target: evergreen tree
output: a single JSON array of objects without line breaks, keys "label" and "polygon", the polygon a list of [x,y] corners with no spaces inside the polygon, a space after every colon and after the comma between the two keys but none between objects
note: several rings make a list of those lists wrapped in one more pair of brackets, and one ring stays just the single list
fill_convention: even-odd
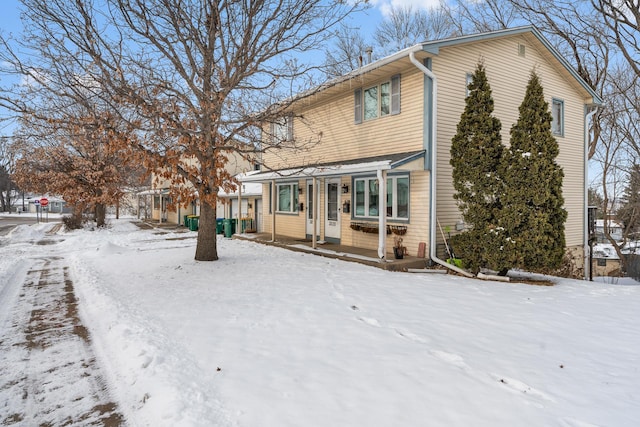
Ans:
[{"label": "evergreen tree", "polygon": [[623,224],[625,228],[625,234],[628,236],[632,236],[640,230],[640,165],[634,164],[629,174],[628,183],[621,198],[621,206],[617,211],[617,217]]},{"label": "evergreen tree", "polygon": [[500,233],[496,234],[497,226],[497,218],[502,208],[501,195],[503,191],[503,183],[499,173],[504,148],[501,142],[501,124],[498,118],[493,116],[494,103],[483,63],[479,63],[472,77],[464,111],[457,126],[457,132],[452,141],[450,163],[453,169],[452,175],[455,192],[454,197],[457,201],[465,222],[470,226],[470,230],[453,237],[452,242],[458,256],[464,258],[465,266],[476,272],[480,266],[502,269],[501,263],[490,262],[487,256],[490,252],[500,251],[503,244]]},{"label": "evergreen tree", "polygon": [[525,97],[519,109],[519,119],[511,130],[510,149],[505,153],[502,171],[506,190],[502,200],[506,208],[502,210],[498,223],[514,243],[516,251],[517,266],[532,271],[544,271],[560,267],[564,255],[565,245],[564,226],[567,214],[563,207],[564,203],[562,192],[563,171],[555,160],[559,152],[559,146],[551,131],[552,118],[548,104],[544,99],[543,90],[538,76],[532,72],[526,91]]}]

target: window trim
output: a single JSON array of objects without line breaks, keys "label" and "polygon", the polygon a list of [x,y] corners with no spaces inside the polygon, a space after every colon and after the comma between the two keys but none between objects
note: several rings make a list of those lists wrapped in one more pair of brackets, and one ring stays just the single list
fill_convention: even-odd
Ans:
[{"label": "window trim", "polygon": [[[298,192],[299,182],[284,182],[282,183],[276,183],[276,214],[284,214],[297,215],[299,212],[299,201]],[[290,210],[281,210],[280,201],[280,187],[290,187],[290,202],[292,209]]]},{"label": "window trim", "polygon": [[[377,175],[352,176],[352,197],[351,204],[353,207],[351,211],[353,220],[378,220],[379,216],[366,214],[369,201],[369,195],[370,181],[377,181]],[[397,205],[397,183],[398,179],[403,178],[407,179],[407,217],[389,216],[386,217],[387,221],[398,223],[408,223],[410,220],[411,193],[410,186],[410,173],[399,172],[387,175],[387,191],[393,187],[392,198],[392,211],[397,215],[398,208]],[[363,203],[364,203],[365,215],[358,215],[356,202],[357,192],[357,181],[364,181],[364,187],[365,191]],[[387,195],[384,195],[385,201],[384,205],[386,206],[386,199]],[[382,196],[378,193],[378,197]],[[391,185],[388,184],[391,180]]]},{"label": "window trim", "polygon": [[[552,98],[551,109],[552,121],[551,125],[552,135],[557,136],[564,137],[565,130],[564,107],[564,100],[557,98]],[[555,117],[555,111],[556,107],[559,108],[558,114],[559,116],[559,123],[554,125]]]},{"label": "window trim", "polygon": [[[384,117],[400,114],[401,110],[401,74],[395,74],[389,79],[378,83],[378,84],[356,89],[354,91],[354,123],[358,124]],[[366,92],[375,88],[377,92],[376,97],[376,115],[371,117],[365,118],[366,109],[365,108],[365,102]],[[384,114],[382,110],[382,101],[383,97],[388,97],[387,104],[389,111]],[[383,85],[388,85],[388,92],[383,95],[382,90]]]}]

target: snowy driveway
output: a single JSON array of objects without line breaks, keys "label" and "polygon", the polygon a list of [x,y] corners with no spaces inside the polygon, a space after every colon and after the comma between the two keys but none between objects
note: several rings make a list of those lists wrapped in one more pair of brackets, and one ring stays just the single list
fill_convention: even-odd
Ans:
[{"label": "snowy driveway", "polygon": [[[24,258],[20,263],[19,272],[0,288],[0,306],[2,310],[0,337],[0,426],[25,426],[94,425],[117,426],[124,424],[115,402],[111,398],[92,349],[90,334],[78,316],[78,305],[68,267],[61,256],[36,256]],[[47,246],[56,242],[48,238],[34,243]]]}]

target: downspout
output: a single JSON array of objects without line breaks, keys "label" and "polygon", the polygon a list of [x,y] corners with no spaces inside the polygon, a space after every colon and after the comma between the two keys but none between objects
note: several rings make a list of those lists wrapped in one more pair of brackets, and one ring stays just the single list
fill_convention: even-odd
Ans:
[{"label": "downspout", "polygon": [[589,244],[589,234],[588,211],[588,164],[589,142],[589,127],[588,125],[589,121],[598,110],[598,106],[595,104],[593,110],[586,113],[584,125],[584,179],[584,219],[583,254],[585,266],[584,272],[586,281],[591,277],[590,273],[592,266],[591,264],[592,260],[590,255],[591,247]]},{"label": "downspout", "polygon": [[378,169],[377,172],[377,177],[379,185],[378,188],[378,215],[379,219],[378,232],[379,237],[378,252],[379,262],[385,262],[386,248],[386,197],[387,193],[386,186],[386,170]]},{"label": "downspout", "polygon": [[437,165],[437,79],[436,75],[415,58],[414,50],[409,53],[409,58],[414,65],[428,77],[432,80],[431,115],[431,148],[430,152],[431,160],[430,193],[430,234],[429,253],[431,260],[447,268],[467,277],[474,277],[471,273],[446,262],[437,257],[436,248],[436,225],[437,221],[436,208],[436,195],[437,179],[436,179]]}]

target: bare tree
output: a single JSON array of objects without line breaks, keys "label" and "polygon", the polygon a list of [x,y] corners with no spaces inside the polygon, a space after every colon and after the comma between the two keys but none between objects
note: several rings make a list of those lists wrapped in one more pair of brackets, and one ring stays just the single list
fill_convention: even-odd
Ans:
[{"label": "bare tree", "polygon": [[12,178],[12,174],[15,167],[17,156],[14,149],[14,145],[11,138],[7,137],[0,137],[0,211],[5,212],[10,211],[13,192],[18,189]]},{"label": "bare tree", "polygon": [[[174,179],[173,198],[187,202],[198,197],[200,204],[200,222],[195,259],[208,261],[218,259],[216,240],[216,204],[218,190],[232,186],[233,180],[224,167],[232,151],[254,161],[262,152],[285,145],[298,147],[314,141],[297,141],[279,130],[294,93],[306,88],[309,81],[304,79],[318,68],[301,56],[317,49],[332,35],[329,31],[362,5],[358,2],[311,0],[261,0],[246,2],[211,0],[105,0],[101,1],[21,0],[25,8],[26,32],[22,46],[17,41],[3,40],[0,59],[13,65],[13,70],[36,81],[40,89],[48,90],[71,102],[77,102],[77,93],[67,84],[57,84],[56,78],[62,75],[59,69],[68,68],[75,75],[83,77],[75,83],[82,86],[83,98],[88,91],[101,99],[96,105],[108,105],[127,125],[126,133],[134,134],[136,148],[145,154],[145,164],[159,174]],[[24,100],[24,86],[14,91],[5,104],[29,113],[38,109]],[[18,55],[19,47],[38,53],[32,63]]]},{"label": "bare tree", "polygon": [[367,50],[370,48],[357,28],[342,26],[334,32],[334,43],[331,48],[325,50],[326,60],[326,71],[328,78],[333,78],[341,76],[350,72],[360,67],[365,63]]},{"label": "bare tree", "polygon": [[441,0],[441,8],[451,25],[455,30],[455,35],[461,35],[484,32],[499,30],[511,27],[520,20],[520,16],[516,8],[512,7],[508,0],[486,0],[482,1],[468,0],[454,0],[449,2]]},{"label": "bare tree", "polygon": [[610,37],[622,54],[637,77],[640,76],[640,10],[638,0],[591,0],[594,9],[602,15],[605,25],[610,31]]},{"label": "bare tree", "polygon": [[374,33],[374,39],[383,55],[389,54],[424,41],[441,39],[452,35],[454,31],[452,24],[447,15],[441,8],[423,9],[415,9],[411,5],[392,7],[388,16],[379,24]]},{"label": "bare tree", "polygon": [[595,179],[599,181],[599,186],[602,190],[603,202],[604,233],[605,237],[614,248],[623,262],[622,251],[634,227],[625,228],[620,242],[612,237],[607,219],[619,210],[624,192],[629,182],[629,177],[632,171],[638,155],[631,141],[637,141],[640,137],[640,128],[638,124],[638,112],[635,106],[640,101],[640,97],[633,99],[631,94],[640,95],[637,89],[633,89],[636,80],[635,76],[628,72],[627,66],[610,70],[610,77],[605,88],[606,103],[601,116],[602,131],[592,161],[596,163],[600,172]]}]

